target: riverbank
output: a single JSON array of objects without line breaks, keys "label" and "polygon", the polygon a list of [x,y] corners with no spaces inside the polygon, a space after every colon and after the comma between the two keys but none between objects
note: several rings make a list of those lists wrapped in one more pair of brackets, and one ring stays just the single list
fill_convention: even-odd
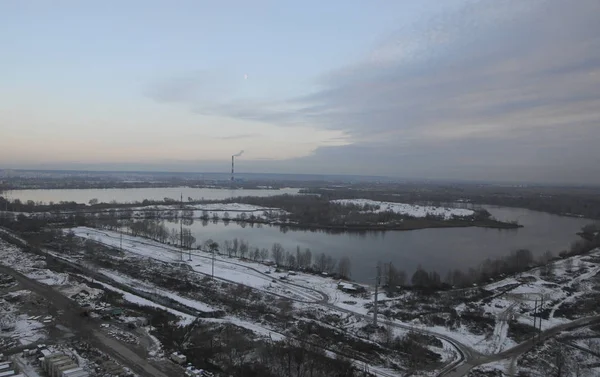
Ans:
[{"label": "riverbank", "polygon": [[316,230],[329,231],[334,233],[339,232],[360,232],[383,231],[406,231],[426,229],[445,228],[459,228],[474,227],[496,229],[517,229],[524,226],[516,223],[503,222],[494,220],[473,221],[463,220],[442,220],[414,219],[416,220],[405,220],[400,223],[386,224],[367,224],[333,225],[304,224],[276,223],[271,224],[294,230]]}]

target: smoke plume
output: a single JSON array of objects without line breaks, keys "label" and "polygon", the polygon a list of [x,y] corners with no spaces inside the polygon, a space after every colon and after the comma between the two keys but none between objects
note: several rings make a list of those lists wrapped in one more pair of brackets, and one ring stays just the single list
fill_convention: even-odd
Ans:
[{"label": "smoke plume", "polygon": [[233,157],[237,157],[241,156],[244,152],[244,150],[241,150],[240,152],[232,156]]}]

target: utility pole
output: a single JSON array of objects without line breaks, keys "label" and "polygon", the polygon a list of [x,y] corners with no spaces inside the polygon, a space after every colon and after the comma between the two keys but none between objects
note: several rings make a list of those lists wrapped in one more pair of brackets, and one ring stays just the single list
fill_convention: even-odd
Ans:
[{"label": "utility pole", "polygon": [[183,220],[183,199],[182,194],[181,192],[180,207],[180,213],[181,211],[180,220],[180,245],[181,249],[180,254],[180,260],[183,260],[183,234],[182,230],[183,230],[182,226]]},{"label": "utility pole", "polygon": [[380,283],[381,271],[380,265],[378,263],[377,268],[377,273],[375,285],[374,309],[374,314],[373,323],[376,328],[377,326],[378,304],[378,288]]},{"label": "utility pole", "polygon": [[538,341],[541,341],[541,336],[542,328],[541,326],[542,322],[542,318],[541,314],[543,307],[544,301],[544,297],[542,294],[541,299],[540,308],[539,310],[540,316],[538,320]]},{"label": "utility pole", "polygon": [[215,249],[212,245],[211,247],[212,251],[212,278],[214,281],[214,271],[215,255]]},{"label": "utility pole", "polygon": [[122,253],[123,250],[122,244],[123,234],[121,229],[120,236],[120,249]]},{"label": "utility pole", "polygon": [[534,319],[534,323],[533,325],[534,329],[537,329],[537,321],[536,323],[537,317],[537,299],[535,299],[534,306],[534,315],[533,313]]}]

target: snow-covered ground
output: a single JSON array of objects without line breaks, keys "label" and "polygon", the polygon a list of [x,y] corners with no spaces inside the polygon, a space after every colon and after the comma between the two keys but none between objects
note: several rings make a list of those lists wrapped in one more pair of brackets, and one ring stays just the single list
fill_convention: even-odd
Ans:
[{"label": "snow-covered ground", "polygon": [[[309,287],[305,287],[292,284],[278,278],[278,276],[269,275],[270,268],[256,263],[242,261],[215,254],[214,261],[214,276],[220,279],[249,286],[256,289],[283,296],[296,300],[313,301],[319,301],[324,299],[323,295]],[[155,259],[164,262],[186,264],[193,271],[210,276],[213,270],[213,260],[212,255],[199,251],[192,251],[190,262],[186,251],[182,257],[181,251],[175,247],[138,237],[123,235],[123,250],[129,253]],[[120,248],[120,233],[108,231],[101,231],[91,228],[79,227],[71,229],[75,235],[84,238],[88,238],[112,247]]]},{"label": "snow-covered ground", "polygon": [[402,203],[378,201],[366,199],[338,199],[331,202],[347,205],[349,204],[361,206],[367,205],[372,206],[379,206],[379,209],[371,211],[377,213],[390,211],[395,213],[418,218],[422,218],[428,215],[441,216],[446,219],[450,219],[453,217],[466,217],[474,215],[474,211],[467,209],[454,208],[430,206],[424,206]]},{"label": "snow-covered ground", "polygon": [[[546,277],[540,275],[541,269],[537,268],[514,277],[510,277],[484,286],[483,289],[499,294],[490,301],[482,300],[474,305],[482,308],[487,315],[495,319],[495,326],[490,336],[476,335],[463,326],[457,329],[449,329],[441,326],[423,327],[440,334],[446,335],[484,354],[493,354],[501,352],[516,346],[517,342],[508,336],[509,322],[516,321],[525,325],[533,326],[536,301],[539,309],[543,298],[543,310],[549,310],[549,318],[542,321],[542,331],[563,324],[571,322],[568,318],[555,316],[555,312],[563,303],[575,300],[585,294],[592,291],[592,284],[589,280],[600,273],[600,265],[585,260],[600,256],[600,248],[588,254],[555,261],[553,275]],[[459,314],[467,308],[463,303],[455,308]],[[569,293],[575,285],[578,289],[573,293]]]},{"label": "snow-covered ground", "polygon": [[[105,283],[96,281],[94,282],[101,285],[106,289],[117,293],[122,294],[124,300],[140,306],[152,307],[164,310],[169,312],[179,317],[180,318],[179,325],[183,326],[191,324],[196,318],[195,317],[164,306],[153,302],[142,297],[130,293],[117,288]],[[92,279],[88,278],[84,276],[80,276],[91,281]]]},{"label": "snow-covered ground", "polygon": [[[51,317],[31,316],[20,311],[19,304],[11,304],[0,298],[0,326],[4,330],[0,332],[0,338],[7,338],[15,340],[21,345],[26,345],[37,342],[39,340],[45,338],[46,334],[44,320],[46,324],[51,322]],[[32,293],[26,290],[20,290],[11,292],[5,295],[5,299],[17,300],[18,303],[33,298]]]},{"label": "snow-covered ground", "polygon": [[184,297],[173,292],[158,288],[150,283],[145,282],[135,279],[104,269],[100,269],[99,272],[116,282],[133,287],[139,291],[147,292],[169,298],[186,306],[204,312],[212,312],[216,310],[216,308],[201,302]]},{"label": "snow-covered ground", "polygon": [[17,247],[2,240],[0,240],[0,249],[2,257],[0,259],[0,264],[13,268],[30,278],[47,285],[56,286],[64,284],[68,279],[68,275],[63,273],[57,273],[46,268],[45,258],[29,253],[24,253]]},{"label": "snow-covered ground", "polygon": [[[553,275],[546,277],[541,275],[541,269],[537,268],[515,277],[510,277],[485,286],[484,289],[491,291],[501,291],[515,284],[513,289],[485,304],[484,307],[485,311],[492,314],[496,317],[500,316],[511,305],[515,305],[513,318],[522,324],[533,325],[533,313],[536,303],[540,306],[543,301],[543,310],[550,310],[548,319],[542,321],[542,330],[570,322],[567,318],[555,316],[556,311],[563,303],[573,301],[592,290],[592,285],[589,280],[600,273],[600,268],[598,264],[585,261],[591,257],[600,257],[600,248],[585,255],[575,256],[562,260],[555,261]],[[568,292],[577,287],[574,293]]]},{"label": "snow-covered ground", "polygon": [[[345,304],[363,310],[367,299],[360,299],[337,290],[338,282],[330,278],[305,274],[290,274],[276,272],[264,265],[218,256],[215,259],[215,275],[222,274],[228,280],[251,286],[294,299],[296,304],[308,310],[327,300],[330,293],[334,297],[333,303],[354,302]],[[124,251],[168,262],[186,263],[194,270],[204,271],[205,266],[212,266],[212,256],[192,255],[192,261],[180,261],[180,253],[140,238],[124,239]],[[18,261],[18,266],[11,266],[25,273],[36,272],[32,275],[47,284],[57,284],[60,291],[69,296],[80,293],[84,284],[77,284],[66,277],[62,279],[61,274],[51,277],[52,271],[32,266],[39,262],[36,256],[6,245],[5,249],[10,249],[11,261]],[[205,311],[215,309],[210,305],[185,297],[177,293],[155,287],[149,283],[127,277],[112,271],[99,270],[114,281],[134,288],[170,298],[187,306]],[[282,340],[287,337],[284,330],[272,328],[268,323],[254,321],[234,316],[229,316],[222,318],[203,318],[204,321],[223,323],[228,323],[248,329],[260,337],[267,337],[273,340]],[[121,294],[124,300],[138,305],[159,308],[178,316],[178,325],[189,325],[198,318],[168,307],[123,290],[109,284],[95,280],[95,284],[100,284],[104,289]],[[35,318],[18,317],[16,328],[23,339],[28,342],[37,341],[36,333],[27,330],[36,330]],[[376,365],[368,365],[369,369],[381,377],[399,376],[398,372],[391,371]],[[92,233],[92,229],[77,228],[75,232]],[[96,296],[98,289],[87,289],[89,296]],[[103,240],[113,242],[113,237],[105,234]],[[85,276],[79,275],[82,279],[93,280]],[[358,328],[358,320],[352,321]],[[322,289],[329,294],[320,293]],[[282,281],[281,277],[288,279]]]}]

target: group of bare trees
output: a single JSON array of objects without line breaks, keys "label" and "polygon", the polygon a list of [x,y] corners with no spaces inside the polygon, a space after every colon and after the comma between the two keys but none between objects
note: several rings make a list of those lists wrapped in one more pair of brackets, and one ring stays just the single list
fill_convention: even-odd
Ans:
[{"label": "group of bare trees", "polygon": [[388,293],[393,293],[405,286],[407,281],[407,276],[405,271],[397,269],[392,262],[384,263],[382,270],[382,282]]},{"label": "group of bare trees", "polygon": [[114,222],[99,222],[96,224],[98,227],[113,230],[122,230],[134,236],[142,236],[154,240],[158,242],[179,245],[185,248],[192,248],[196,241],[196,239],[189,228],[183,228],[181,232],[174,228],[167,227],[163,222],[145,219],[143,220],[130,220],[120,221],[115,224]]},{"label": "group of bare trees", "polygon": [[327,356],[322,348],[300,342],[287,340],[282,342],[272,343],[268,343],[259,349],[259,359],[257,364],[268,366],[269,373],[260,375],[295,377],[348,377],[369,376],[363,371],[357,370],[352,361],[341,357],[331,358]]},{"label": "group of bare trees", "polygon": [[313,262],[313,254],[309,248],[302,250],[298,245],[295,252],[287,251],[281,243],[275,243],[271,246],[270,253],[268,249],[251,248],[246,241],[235,238],[232,240],[227,240],[223,242],[224,249],[229,257],[238,257],[255,261],[266,262],[270,255],[272,261],[278,266],[288,268],[294,270],[299,270],[331,274],[336,273],[343,278],[350,278],[351,274],[351,261],[347,256],[340,259],[339,263],[332,257],[323,253],[316,256]]}]

